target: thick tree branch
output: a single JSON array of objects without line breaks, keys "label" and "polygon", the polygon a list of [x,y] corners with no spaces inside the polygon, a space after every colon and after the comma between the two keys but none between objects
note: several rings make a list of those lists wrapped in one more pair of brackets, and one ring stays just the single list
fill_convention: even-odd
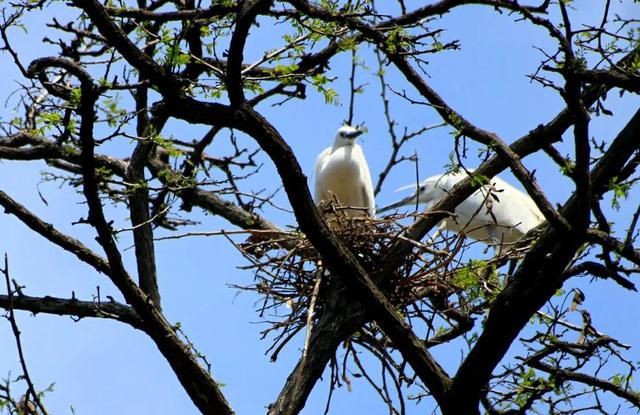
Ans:
[{"label": "thick tree branch", "polygon": [[357,294],[372,315],[415,371],[428,387],[436,400],[444,404],[444,397],[449,384],[449,377],[428,352],[422,343],[404,321],[399,312],[372,281],[350,251],[343,246],[325,224],[312,200],[306,183],[306,179],[291,150],[278,133],[268,122],[251,108],[243,107],[241,115],[245,121],[240,123],[269,155],[274,163],[282,180],[300,227],[322,256],[331,273],[341,278],[353,294]]},{"label": "thick tree branch", "polygon": [[360,302],[353,300],[346,287],[338,280],[333,280],[328,291],[323,313],[317,323],[313,327],[308,349],[301,357],[294,369],[288,378],[277,399],[269,408],[268,415],[291,415],[298,414],[303,407],[314,386],[324,371],[326,366],[334,355],[341,342],[364,324],[369,318],[365,309]]},{"label": "thick tree branch", "polygon": [[226,74],[226,85],[230,101],[232,106],[238,106],[245,101],[244,91],[244,84],[241,71],[243,60],[245,43],[249,34],[249,30],[254,22],[257,15],[261,12],[267,10],[272,1],[270,0],[247,0],[243,2],[235,22],[235,29],[232,34],[229,47],[228,62]]},{"label": "thick tree branch", "polygon": [[[155,249],[152,225],[149,212],[149,191],[144,172],[146,163],[156,146],[152,138],[156,131],[160,131],[168,118],[161,113],[157,113],[152,122],[147,118],[148,94],[147,86],[142,85],[135,93],[136,109],[138,116],[137,132],[138,136],[147,138],[138,142],[132,154],[125,176],[126,180],[133,185],[128,194],[130,218],[133,231],[135,252],[139,284],[142,291],[146,293],[159,310],[161,310],[161,300],[158,286],[155,255]],[[141,76],[140,80],[145,81]]]},{"label": "thick tree branch", "polygon": [[517,11],[526,10],[531,13],[546,13],[551,0],[543,0],[539,6],[524,5],[520,5],[519,2],[506,0],[441,0],[441,1],[421,7],[396,18],[390,19],[379,27],[392,27],[398,25],[405,25],[414,23],[427,17],[441,15],[449,12],[455,8],[470,4],[484,5],[493,7],[499,9],[503,9],[513,11]]},{"label": "thick tree branch", "polygon": [[564,74],[565,84],[562,95],[573,118],[573,130],[575,154],[575,165],[571,173],[576,185],[576,190],[574,194],[577,198],[578,208],[580,212],[574,224],[579,232],[588,229],[590,221],[591,203],[592,193],[590,175],[590,161],[591,148],[589,140],[589,123],[590,119],[587,108],[582,99],[582,84],[573,74],[574,70],[581,66],[572,49],[572,38],[573,34],[565,3],[559,3],[564,23],[566,42],[561,42],[562,49],[565,57],[564,65],[568,68],[568,72]]},{"label": "thick tree branch", "polygon": [[84,11],[103,36],[109,41],[111,46],[115,47],[129,63],[130,63],[155,85],[157,86],[165,97],[178,97],[181,93],[181,84],[176,80],[174,76],[166,71],[152,59],[131,42],[125,32],[115,24],[115,23],[110,17],[105,7],[96,0],[74,0],[73,4]]},{"label": "thick tree branch", "polygon": [[[35,136],[26,133],[22,133],[23,137],[28,137],[28,147],[15,147],[11,144],[7,144],[5,140],[11,140],[11,137],[0,137],[0,158],[10,160],[40,160],[55,159],[64,160],[77,165],[81,165],[80,153],[78,149],[65,147],[43,137]],[[111,171],[120,177],[124,177],[128,164],[127,162],[116,158],[104,155],[96,155],[96,166],[99,168],[105,168]]]},{"label": "thick tree branch", "polygon": [[495,133],[481,129],[468,121],[458,112],[449,106],[417,73],[405,58],[396,54],[386,54],[389,59],[415,88],[424,97],[429,101],[446,122],[459,131],[459,134],[467,136],[493,149],[508,165],[514,174],[523,185],[547,220],[551,225],[564,231],[568,230],[570,226],[565,219],[561,217],[548,200],[534,178],[526,169],[522,163],[520,157],[501,139]]}]

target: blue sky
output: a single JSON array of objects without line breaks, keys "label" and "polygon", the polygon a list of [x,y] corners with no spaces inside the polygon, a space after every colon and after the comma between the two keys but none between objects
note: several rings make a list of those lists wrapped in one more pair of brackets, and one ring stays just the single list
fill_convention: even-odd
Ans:
[{"label": "blue sky", "polygon": [[[247,263],[223,237],[210,237],[157,242],[157,255],[163,307],[170,322],[180,322],[185,332],[213,364],[213,374],[234,409],[240,414],[264,413],[266,405],[273,401],[299,356],[301,337],[291,343],[273,364],[265,353],[271,342],[259,338],[264,327],[255,311],[259,297],[229,287],[253,282],[253,274],[236,268]],[[141,333],[119,323],[86,319],[75,323],[70,318],[19,313],[23,344],[33,379],[40,389],[55,381],[55,391],[46,395],[45,402],[51,413],[68,414],[73,406],[77,414],[146,413],[197,413],[154,344]],[[444,40],[460,39],[462,49],[429,57],[428,81],[453,107],[478,126],[496,132],[509,143],[554,116],[564,105],[555,92],[530,82],[526,75],[534,72],[542,56],[534,46],[555,50],[541,29],[475,5],[446,15],[436,26],[446,28]],[[121,298],[107,279],[34,234],[9,215],[1,215],[0,254],[9,254],[12,277],[24,284],[29,295],[70,297],[72,291],[80,299],[91,299],[99,285],[102,298],[111,295]],[[293,100],[283,106],[271,107],[269,101],[258,108],[275,125],[294,150],[311,183],[316,154],[329,145],[347,112],[349,53],[345,53],[330,64],[334,74],[341,76],[332,85],[340,94],[344,105],[329,105],[309,87],[307,100]],[[85,225],[70,225],[87,213],[78,193],[53,183],[40,183],[45,164],[2,161],[0,165],[0,188],[62,230],[95,247],[91,230]],[[639,361],[640,336],[635,312],[620,312],[637,308],[638,298],[607,282],[574,280],[568,286],[579,286],[585,291],[596,327],[634,346],[629,355]],[[358,71],[358,83],[367,84],[356,102],[355,121],[366,125],[369,131],[360,139],[375,179],[391,153],[380,101],[378,80],[371,75],[377,70],[371,48],[363,47],[359,52],[370,68]],[[421,176],[426,177],[443,171],[454,142],[449,130],[442,127],[414,140],[404,151],[419,154]],[[353,390],[339,389],[332,400],[333,413],[369,412],[384,413],[385,407],[363,380],[353,380]],[[590,133],[598,139],[612,139],[637,107],[636,96],[610,94],[607,102],[615,117],[594,117]],[[572,193],[569,184],[546,158],[536,155],[524,159],[526,167],[537,170],[536,176],[552,203],[561,203]],[[48,13],[34,13],[28,20],[29,33],[12,32],[23,62],[54,52],[40,41]],[[438,116],[426,106],[411,105],[392,95],[391,107],[400,131],[440,123]],[[413,180],[413,166],[405,164],[392,173],[376,202],[381,206],[401,196],[392,190]],[[250,182],[255,190],[279,187],[273,165],[264,158],[265,166]],[[7,340],[0,353],[0,376],[19,373],[15,348]],[[573,14],[584,22],[599,22],[598,1],[574,1]],[[174,123],[165,132],[186,140],[199,139],[207,127]],[[323,411],[329,385],[322,381],[312,395],[303,413],[316,414]],[[249,47],[255,57],[279,45],[275,35],[250,36]],[[196,210],[189,216],[201,222],[197,230],[212,231],[229,228],[228,223]],[[292,216],[267,207],[264,215],[282,226],[294,224]],[[452,367],[459,357],[458,347],[438,348],[435,354]],[[388,82],[416,99],[418,95],[389,67]],[[6,56],[0,67],[5,79],[19,78]],[[13,97],[0,111],[3,122],[12,118]],[[12,82],[0,83],[0,97],[4,98],[18,86]],[[637,191],[619,214],[627,218],[638,199]],[[638,7],[615,2],[620,14],[638,13]],[[107,209],[120,224],[126,223],[126,213],[118,208]],[[0,338],[11,340],[9,324],[0,323]],[[125,252],[129,270],[135,269],[131,250]],[[131,246],[129,235],[122,235],[120,248]],[[269,33],[274,29],[264,24],[259,33]],[[280,192],[277,201],[286,207],[286,198]],[[43,194],[49,205],[41,203],[37,189]],[[423,405],[408,413],[425,413]],[[128,142],[113,150],[124,151]],[[215,155],[217,142],[208,151]],[[570,138],[563,151],[570,151]],[[478,165],[472,157],[469,166]]]}]

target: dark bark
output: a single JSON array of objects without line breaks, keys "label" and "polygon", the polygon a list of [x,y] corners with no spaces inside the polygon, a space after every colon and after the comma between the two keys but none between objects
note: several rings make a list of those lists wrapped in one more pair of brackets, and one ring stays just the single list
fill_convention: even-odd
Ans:
[{"label": "dark bark", "polygon": [[[83,301],[72,298],[66,299],[47,296],[43,297],[35,297],[23,295],[13,295],[13,308],[17,310],[29,311],[34,314],[41,313],[75,317],[79,319],[89,317],[111,319],[119,321],[129,325],[142,331],[144,327],[143,321],[131,307],[114,301],[102,302],[97,300],[91,301]],[[0,307],[5,308],[9,307],[8,296],[4,295],[0,295]]]},{"label": "dark bark", "polygon": [[269,408],[269,415],[292,415],[300,412],[317,381],[321,376],[342,341],[349,337],[369,319],[366,310],[360,302],[353,300],[344,284],[339,280],[334,280],[330,283],[323,312],[318,321],[313,325],[308,350],[302,356],[288,378],[277,399]]}]

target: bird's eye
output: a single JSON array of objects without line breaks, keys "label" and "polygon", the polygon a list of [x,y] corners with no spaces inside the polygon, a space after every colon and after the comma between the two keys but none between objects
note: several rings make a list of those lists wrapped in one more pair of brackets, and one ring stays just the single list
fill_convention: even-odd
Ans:
[{"label": "bird's eye", "polygon": [[419,191],[421,192],[425,190],[425,186],[423,185],[421,186],[419,186]]}]

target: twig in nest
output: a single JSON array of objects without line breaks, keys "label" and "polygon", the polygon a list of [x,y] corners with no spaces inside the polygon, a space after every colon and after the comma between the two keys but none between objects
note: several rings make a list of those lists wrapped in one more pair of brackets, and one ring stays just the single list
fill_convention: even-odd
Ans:
[{"label": "twig in nest", "polygon": [[320,261],[318,265],[318,275],[314,287],[311,298],[307,315],[307,320],[306,325],[307,329],[305,337],[304,347],[303,352],[303,360],[306,360],[313,324],[313,319],[315,311],[315,307],[317,300],[320,288],[323,272],[322,262]]}]

